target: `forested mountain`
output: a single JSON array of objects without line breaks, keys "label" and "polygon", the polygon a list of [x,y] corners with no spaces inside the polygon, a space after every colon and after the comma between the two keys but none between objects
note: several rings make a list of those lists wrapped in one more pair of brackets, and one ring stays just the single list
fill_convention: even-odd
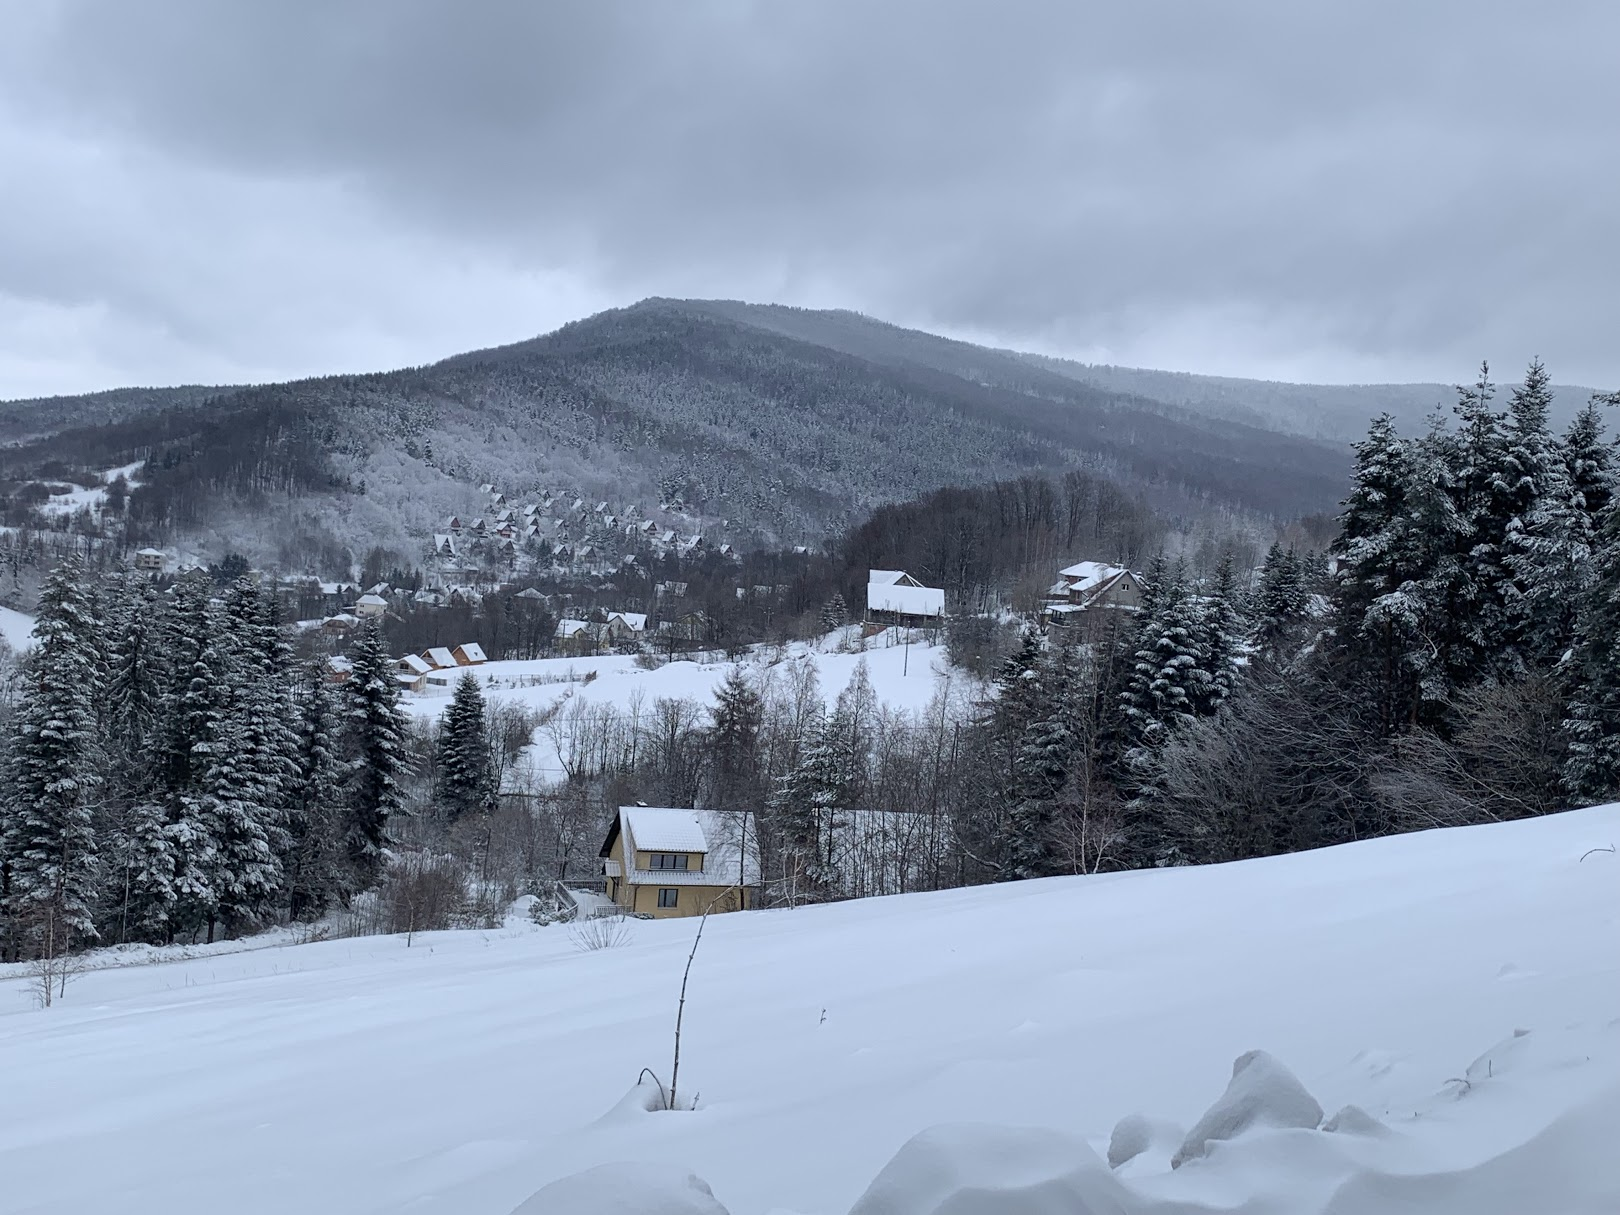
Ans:
[{"label": "forested mountain", "polygon": [[884,505],[945,486],[1080,469],[1104,476],[1174,517],[1220,510],[1279,519],[1325,510],[1343,495],[1348,449],[1081,380],[1020,356],[885,325],[856,315],[710,301],[652,300],[577,322],[533,341],[461,355],[428,367],[255,387],[129,391],[0,406],[0,488],[13,493],[35,479],[67,480],[145,459],[129,512],[137,538],[151,542],[190,538],[201,553],[237,546],[258,561],[308,565],[312,554],[360,553],[380,544],[416,560],[448,515],[482,512],[481,483],[517,496],[551,489],[647,514],[664,511],[678,527],[732,540],[813,543]]},{"label": "forested mountain", "polygon": [[[1029,364],[1106,391],[1146,397],[1212,417],[1222,417],[1260,427],[1333,440],[1350,440],[1360,437],[1371,418],[1387,413],[1401,426],[1415,431],[1437,406],[1449,411],[1455,387],[1436,383],[1330,385],[1288,383],[1083,363],[1024,353],[1016,356]],[[1590,399],[1593,390],[1585,387],[1554,386],[1550,417],[1556,424],[1567,425]]]}]

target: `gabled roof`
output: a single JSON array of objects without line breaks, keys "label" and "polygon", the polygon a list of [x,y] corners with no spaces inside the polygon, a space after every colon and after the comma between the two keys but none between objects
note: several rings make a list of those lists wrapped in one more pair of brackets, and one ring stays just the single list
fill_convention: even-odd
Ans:
[{"label": "gabled roof", "polygon": [[592,626],[586,621],[566,618],[559,621],[555,631],[556,637],[568,638],[590,630]]},{"label": "gabled roof", "polygon": [[900,584],[874,584],[867,586],[867,606],[870,611],[890,612],[910,616],[933,617],[943,616],[944,610],[944,593],[942,589]]},{"label": "gabled roof", "polygon": [[620,807],[622,826],[637,851],[707,853],[708,842],[694,811],[683,809],[636,807]]},{"label": "gabled roof", "polygon": [[407,670],[418,675],[425,674],[434,669],[428,661],[419,655],[408,654],[398,660],[396,666],[403,670]]},{"label": "gabled roof", "polygon": [[645,630],[648,618],[646,613],[622,612],[615,612],[609,615],[609,624],[615,619],[620,620],[633,631],[641,632]]},{"label": "gabled roof", "polygon": [[455,648],[470,663],[480,663],[488,661],[480,645],[476,643],[463,643]]},{"label": "gabled roof", "polygon": [[378,594],[370,593],[363,595],[356,601],[357,605],[370,606],[374,607],[378,606],[387,607],[387,600]]},{"label": "gabled roof", "polygon": [[434,667],[439,668],[450,668],[458,666],[449,647],[431,647],[423,652],[422,657]]},{"label": "gabled roof", "polygon": [[901,570],[883,570],[871,569],[869,573],[869,585],[900,586],[918,587],[922,585],[918,580]]}]

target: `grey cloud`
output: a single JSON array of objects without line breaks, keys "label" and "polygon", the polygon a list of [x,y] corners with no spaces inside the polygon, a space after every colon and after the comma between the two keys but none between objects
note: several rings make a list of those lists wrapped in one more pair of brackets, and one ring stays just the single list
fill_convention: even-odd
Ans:
[{"label": "grey cloud", "polygon": [[[24,182],[38,239],[23,256],[0,237],[0,294],[99,300],[132,322],[172,316],[180,348],[269,368],[317,370],[335,354],[300,330],[300,311],[377,313],[352,360],[401,349],[448,353],[435,276],[466,263],[455,337],[483,322],[490,341],[517,336],[514,322],[563,320],[567,306],[662,294],[723,294],[846,307],[1019,344],[1163,365],[1345,377],[1461,376],[1482,355],[1508,365],[1539,352],[1564,379],[1620,382],[1613,283],[1620,246],[1606,212],[1620,182],[1611,122],[1620,90],[1606,60],[1620,27],[1612,5],[1449,4],[781,4],[714,1],[688,4],[70,4],[0,18],[0,124],[109,157],[134,192],[155,174],[209,185],[152,213],[115,196],[104,207],[122,253],[99,251],[82,209],[57,206],[51,182]],[[393,310],[367,300],[372,275],[417,303]],[[520,317],[479,310],[483,298],[527,301]],[[538,274],[567,285],[538,293],[513,285]],[[320,289],[316,308],[299,306],[301,275]],[[337,245],[343,276],[321,270]]]}]

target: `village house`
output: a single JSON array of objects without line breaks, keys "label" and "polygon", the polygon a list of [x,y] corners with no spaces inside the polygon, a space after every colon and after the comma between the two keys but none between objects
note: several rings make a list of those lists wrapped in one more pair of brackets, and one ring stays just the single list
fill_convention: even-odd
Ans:
[{"label": "village house", "polygon": [[325,671],[327,683],[340,684],[347,682],[351,677],[353,672],[353,665],[352,660],[344,656],[339,655],[327,657]]},{"label": "village house", "polygon": [[1060,570],[1058,581],[1049,588],[1042,614],[1045,622],[1063,627],[1092,627],[1115,612],[1134,613],[1140,609],[1144,588],[1141,577],[1125,567],[1105,562],[1083,561]]},{"label": "village house", "polygon": [[166,564],[165,554],[160,550],[153,548],[141,548],[135,554],[135,568],[143,571],[162,572]]},{"label": "village house", "polygon": [[343,636],[352,633],[361,623],[359,617],[349,613],[338,613],[323,620],[321,627],[323,633],[330,635]]},{"label": "village house", "polygon": [[625,913],[667,918],[746,909],[757,905],[760,876],[756,825],[751,812],[634,807],[621,807],[600,850],[607,895]]},{"label": "village house", "polygon": [[645,633],[648,617],[645,613],[615,612],[610,614],[606,623],[602,629],[602,641],[607,644],[621,644],[637,640]]},{"label": "village house", "polygon": [[902,570],[869,570],[867,594],[867,620],[873,623],[911,627],[935,627],[944,623],[944,593],[943,589],[926,587]]},{"label": "village house", "polygon": [[382,617],[388,609],[388,601],[380,595],[373,593],[366,593],[357,600],[355,606],[355,614],[360,617]]},{"label": "village house", "polygon": [[434,555],[438,557],[455,559],[458,555],[455,539],[452,534],[435,534],[433,538]]},{"label": "village house", "polygon": [[442,647],[431,647],[422,653],[421,658],[427,662],[431,668],[436,669],[455,668],[458,664],[450,648]]},{"label": "village house", "polygon": [[478,665],[488,662],[487,657],[479,644],[475,643],[462,643],[452,649],[451,653],[456,666],[467,666]]},{"label": "village house", "polygon": [[597,640],[597,628],[588,621],[574,619],[561,619],[554,630],[554,638],[557,648],[569,653],[582,654],[594,651]]},{"label": "village house", "polygon": [[396,672],[401,676],[419,680],[435,668],[423,657],[415,654],[408,654],[395,661]]}]

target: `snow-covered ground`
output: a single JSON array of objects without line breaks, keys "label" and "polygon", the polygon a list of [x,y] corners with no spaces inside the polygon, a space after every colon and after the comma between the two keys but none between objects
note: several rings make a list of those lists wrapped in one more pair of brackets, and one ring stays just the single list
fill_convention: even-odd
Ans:
[{"label": "snow-covered ground", "polygon": [[75,514],[82,509],[100,510],[104,504],[107,496],[107,486],[120,476],[124,476],[131,489],[139,483],[136,478],[145,461],[137,461],[131,464],[106,470],[100,483],[90,486],[75,486],[67,492],[53,495],[39,506],[43,514]]},{"label": "snow-covered ground", "polygon": [[0,636],[13,651],[20,652],[32,646],[33,642],[32,633],[35,622],[34,618],[11,608],[0,607]]},{"label": "snow-covered ground", "polygon": [[[1056,880],[716,918],[707,926],[687,999],[680,1084],[697,1111],[649,1114],[627,1099],[644,1065],[667,1081],[677,989],[695,928],[690,921],[632,922],[630,944],[590,953],[576,948],[570,929],[511,922],[503,930],[333,941],[82,974],[52,1010],[31,1009],[22,978],[0,982],[0,1211],[143,1215],[400,1212],[505,1215],[542,1187],[601,1165],[635,1162],[553,1188],[529,1212],[858,1215],[1210,1215],[1596,1215],[1620,1210],[1612,1137],[1620,1121],[1620,854],[1620,806],[1527,822],[1420,835],[1231,866]],[[1235,1059],[1257,1048],[1228,1104],[1183,1149],[1182,1138],[1226,1090]],[[1117,1123],[1146,1151],[1114,1172],[1101,1162]],[[1318,1104],[1335,1130],[1261,1126],[1224,1141],[1248,1119],[1309,1123]]]},{"label": "snow-covered ground", "polygon": [[[840,641],[857,636],[852,629],[820,639],[781,647],[757,647],[739,661],[677,662],[646,670],[630,655],[492,662],[469,669],[479,677],[487,701],[518,703],[535,710],[555,708],[561,713],[575,712],[577,705],[604,706],[625,718],[650,712],[658,699],[689,699],[710,707],[715,691],[738,665],[757,686],[788,683],[807,667],[814,669],[821,694],[830,708],[864,659],[878,701],[895,711],[915,712],[927,708],[936,695],[969,695],[979,691],[968,677],[948,665],[943,646],[905,641],[904,633],[893,629],[868,640],[864,649],[852,651]],[[539,779],[560,779],[564,772],[553,741],[543,727],[521,764]],[[415,716],[437,718],[448,704],[453,685],[403,697],[402,707]]]}]

